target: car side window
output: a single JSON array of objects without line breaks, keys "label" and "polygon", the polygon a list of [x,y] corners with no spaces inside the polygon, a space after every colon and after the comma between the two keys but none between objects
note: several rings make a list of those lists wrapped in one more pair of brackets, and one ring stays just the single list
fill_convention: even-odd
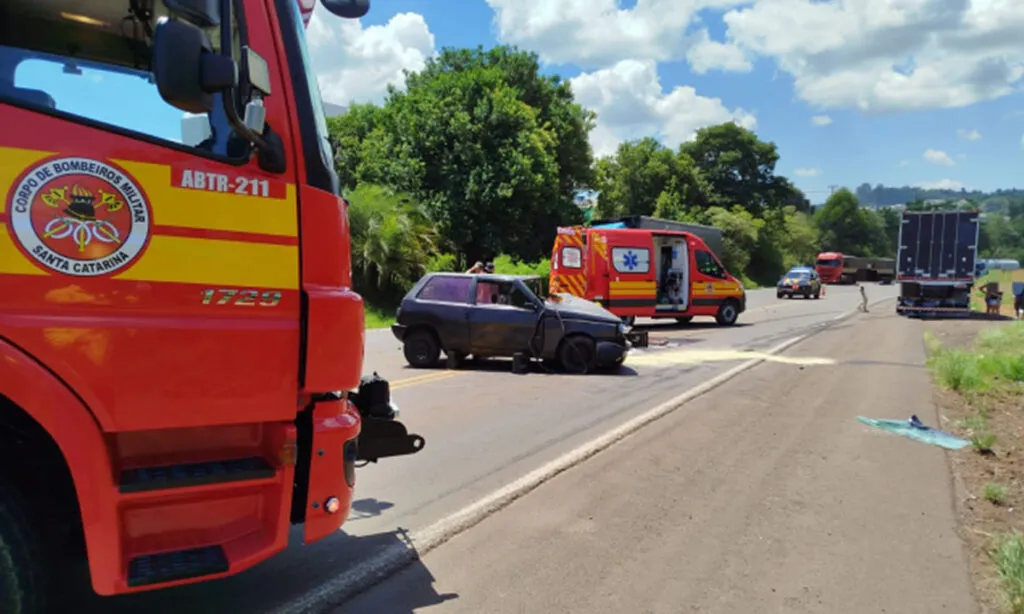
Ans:
[{"label": "car side window", "polygon": [[694,253],[695,257],[696,267],[699,272],[705,275],[718,278],[725,278],[725,271],[710,253],[703,250],[696,250]]},{"label": "car side window", "polygon": [[508,284],[507,291],[502,294],[507,297],[507,304],[514,307],[522,309],[530,309],[531,307],[530,301],[525,293],[517,286],[513,284]]},{"label": "car side window", "polygon": [[454,277],[438,276],[427,281],[417,295],[417,299],[421,300],[464,304],[469,302],[473,279],[469,277]]}]

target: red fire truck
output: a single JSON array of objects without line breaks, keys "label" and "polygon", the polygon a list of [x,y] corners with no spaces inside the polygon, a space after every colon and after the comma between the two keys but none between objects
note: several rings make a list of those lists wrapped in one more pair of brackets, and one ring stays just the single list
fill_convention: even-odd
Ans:
[{"label": "red fire truck", "polygon": [[[37,613],[58,590],[64,563],[86,557],[94,591],[106,596],[234,575],[285,549],[291,524],[304,523],[306,543],[336,532],[350,511],[357,462],[417,452],[424,442],[397,421],[385,379],[363,377],[363,303],[351,287],[349,234],[318,89],[306,49],[303,18],[296,0],[7,0],[0,7],[0,453],[0,613]],[[359,17],[369,8],[365,0],[320,0],[339,17]]]}]

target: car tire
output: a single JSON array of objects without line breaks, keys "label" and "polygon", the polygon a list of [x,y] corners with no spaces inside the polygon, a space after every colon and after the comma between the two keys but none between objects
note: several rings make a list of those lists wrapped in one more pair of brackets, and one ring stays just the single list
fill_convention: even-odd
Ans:
[{"label": "car tire", "polygon": [[739,313],[739,309],[738,305],[735,301],[730,299],[723,302],[719,308],[715,318],[717,323],[721,326],[731,326],[735,324],[738,318]]},{"label": "car tire", "polygon": [[415,368],[429,368],[436,365],[440,357],[441,348],[436,338],[429,330],[417,330],[406,336],[403,346],[403,353],[409,365]]},{"label": "car tire", "polygon": [[675,321],[680,324],[688,324],[692,322],[693,316],[683,316],[681,317],[677,317],[676,316]]},{"label": "car tire", "polygon": [[565,338],[560,345],[558,353],[558,361],[564,371],[568,373],[582,375],[594,370],[597,356],[596,345],[591,338],[581,335],[574,335]]},{"label": "car tire", "polygon": [[42,614],[47,611],[50,591],[48,590],[51,566],[47,564],[42,535],[32,522],[33,512],[27,502],[16,489],[5,482],[0,484],[0,613]]},{"label": "car tire", "polygon": [[777,299],[782,299],[784,296],[784,294],[780,292],[777,292]]}]

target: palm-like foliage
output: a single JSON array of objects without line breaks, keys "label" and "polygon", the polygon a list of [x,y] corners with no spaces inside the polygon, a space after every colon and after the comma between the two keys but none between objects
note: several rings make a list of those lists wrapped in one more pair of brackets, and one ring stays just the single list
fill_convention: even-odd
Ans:
[{"label": "palm-like foliage", "polygon": [[372,301],[390,303],[396,301],[426,272],[428,265],[437,252],[436,232],[423,207],[408,197],[377,185],[364,184],[345,194],[350,206],[348,212],[351,236],[353,275],[353,284],[356,290]]}]

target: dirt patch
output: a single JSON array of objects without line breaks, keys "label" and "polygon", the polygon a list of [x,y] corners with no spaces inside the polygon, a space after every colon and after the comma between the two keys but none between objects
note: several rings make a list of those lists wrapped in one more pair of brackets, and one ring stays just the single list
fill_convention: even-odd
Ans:
[{"label": "dirt patch", "polygon": [[[956,484],[960,532],[970,556],[971,576],[979,603],[985,612],[1024,612],[1008,606],[1006,591],[992,554],[1003,536],[1014,529],[1024,531],[1024,384],[1002,374],[995,375],[986,367],[970,367],[986,357],[1005,363],[992,347],[992,334],[1003,334],[998,327],[1015,327],[1004,331],[1019,331],[1022,324],[988,321],[931,321],[925,323],[926,341],[931,347],[933,372],[936,380],[935,396],[942,422],[941,428],[971,441],[973,446],[948,454]],[[944,352],[948,354],[945,369],[934,358]],[[952,375],[952,386],[961,390],[951,390],[950,373],[963,370],[962,376]],[[965,361],[962,366],[951,365],[961,358]],[[1024,608],[1024,603],[1018,603],[1015,608]]]}]

